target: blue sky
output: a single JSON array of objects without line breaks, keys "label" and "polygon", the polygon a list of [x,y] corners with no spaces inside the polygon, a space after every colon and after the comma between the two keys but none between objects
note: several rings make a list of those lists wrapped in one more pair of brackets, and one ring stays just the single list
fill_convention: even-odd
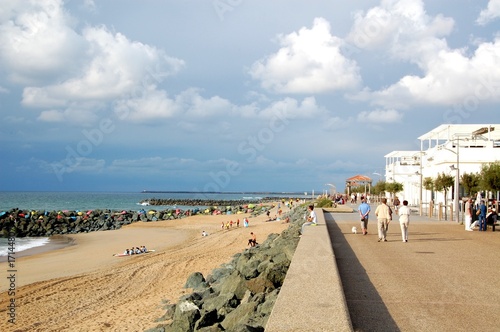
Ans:
[{"label": "blue sky", "polygon": [[136,1],[127,0],[91,1],[0,1],[0,190],[105,191],[176,190],[216,191],[324,191],[328,182],[343,190],[346,178],[359,174],[374,177],[384,169],[384,155],[394,150],[419,150],[417,137],[444,123],[497,123],[500,98],[500,0],[421,1],[417,0],[303,1],[284,0]]}]

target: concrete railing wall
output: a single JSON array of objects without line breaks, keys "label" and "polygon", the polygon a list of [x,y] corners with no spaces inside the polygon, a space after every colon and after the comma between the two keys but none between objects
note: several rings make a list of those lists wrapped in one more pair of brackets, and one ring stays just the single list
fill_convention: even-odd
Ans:
[{"label": "concrete railing wall", "polygon": [[284,282],[265,329],[266,332],[307,331],[315,332],[322,331],[353,331],[351,322],[334,254],[325,220],[323,209],[316,209],[318,226],[307,226],[298,244]]}]

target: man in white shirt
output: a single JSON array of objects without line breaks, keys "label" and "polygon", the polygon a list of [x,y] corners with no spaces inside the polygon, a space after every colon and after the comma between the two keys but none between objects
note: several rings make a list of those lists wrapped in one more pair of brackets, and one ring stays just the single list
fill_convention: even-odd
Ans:
[{"label": "man in white shirt", "polygon": [[307,222],[305,222],[302,226],[301,230],[301,234],[305,233],[304,232],[304,227],[307,226],[311,226],[309,225],[316,226],[317,224],[317,218],[316,214],[314,210],[314,205],[309,205],[308,208],[309,213],[309,217],[307,217]]},{"label": "man in white shirt", "polygon": [[469,198],[465,204],[465,230],[468,231],[473,231],[472,227],[471,229],[472,217],[472,198]]},{"label": "man in white shirt", "polygon": [[408,242],[408,228],[410,220],[409,215],[410,217],[410,209],[408,206],[408,202],[409,201],[405,200],[403,201],[403,205],[399,210],[399,218],[402,235],[402,238],[403,242]]}]

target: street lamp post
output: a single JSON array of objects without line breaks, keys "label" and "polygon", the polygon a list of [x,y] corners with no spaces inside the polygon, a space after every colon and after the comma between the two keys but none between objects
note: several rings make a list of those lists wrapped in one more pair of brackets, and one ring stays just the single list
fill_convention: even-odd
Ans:
[{"label": "street lamp post", "polygon": [[331,187],[332,195],[336,195],[336,186],[332,184],[328,183],[326,184],[324,184]]},{"label": "street lamp post", "polygon": [[459,161],[460,163],[459,156],[459,142],[460,142],[457,138],[457,150],[456,154],[457,158],[457,165],[455,179],[454,196],[455,194],[454,200],[454,204],[456,220],[457,223],[460,223],[459,202],[459,186],[460,166]]},{"label": "street lamp post", "polygon": [[420,182],[419,193],[419,215],[422,216],[423,214],[423,201],[422,203],[423,195],[423,157],[422,159],[424,152],[423,154],[422,147],[420,152],[419,169],[419,178]]},{"label": "street lamp post", "polygon": [[451,169],[456,171],[455,175],[454,190],[454,205],[456,222],[460,224],[460,214],[459,207],[460,209],[459,198],[459,188],[460,166],[460,162],[459,153],[460,149],[459,145],[460,141],[459,138],[456,138],[456,144],[457,152],[453,151],[456,155],[456,168],[454,164],[450,166]]}]

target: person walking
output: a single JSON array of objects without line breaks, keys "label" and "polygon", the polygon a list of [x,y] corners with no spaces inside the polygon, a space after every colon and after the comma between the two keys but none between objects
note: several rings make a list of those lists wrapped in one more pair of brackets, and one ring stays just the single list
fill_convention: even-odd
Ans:
[{"label": "person walking", "polygon": [[367,228],[370,210],[370,206],[367,202],[366,199],[363,199],[362,202],[358,208],[359,213],[361,222],[361,226],[363,235],[367,235]]},{"label": "person walking", "polygon": [[387,199],[382,197],[381,203],[377,207],[375,213],[377,217],[378,237],[378,242],[382,241],[387,242],[386,236],[389,224],[392,219],[392,211],[387,204]]},{"label": "person walking", "polygon": [[464,207],[465,213],[465,230],[468,231],[473,231],[472,227],[471,229],[472,219],[472,198],[469,198],[465,204],[465,209]]},{"label": "person walking", "polygon": [[408,202],[407,200],[403,200],[403,205],[399,210],[399,220],[401,229],[402,237],[402,241],[404,242],[408,242],[408,228],[410,221],[410,209],[408,206]]}]

